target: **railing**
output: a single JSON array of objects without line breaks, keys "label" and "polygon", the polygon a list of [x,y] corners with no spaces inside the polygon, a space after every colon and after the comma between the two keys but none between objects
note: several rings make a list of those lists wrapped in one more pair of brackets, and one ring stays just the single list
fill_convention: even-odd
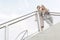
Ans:
[{"label": "railing", "polygon": [[[14,19],[1,24],[0,25],[0,29],[5,28],[5,40],[9,40],[9,38],[7,38],[7,27],[19,22],[29,18],[35,15],[35,13],[36,12],[38,11],[34,11],[34,12],[30,13],[20,17]],[[27,30],[23,31],[25,32],[22,38],[20,39],[23,40],[25,35],[27,32]],[[19,38],[20,33],[18,36]],[[33,13],[34,13],[33,15],[32,13]],[[21,17],[22,19],[20,19]],[[11,21],[12,23],[10,23]],[[28,17],[25,17],[26,16]],[[24,17],[25,18],[23,18],[23,17]],[[20,20],[17,20],[18,19]],[[18,21],[15,21],[16,20]],[[15,22],[13,22],[13,21],[14,21]],[[8,25],[8,23],[9,23],[9,24]]]},{"label": "railing", "polygon": [[[4,28],[6,26],[7,23],[7,26],[9,26],[24,20],[33,16],[36,14],[31,14],[37,12],[37,11],[35,11],[25,15],[26,15],[16,18],[6,22],[4,22],[4,23],[0,24],[0,29]],[[12,22],[12,21],[15,21],[15,22]],[[28,15],[30,15],[29,17]],[[27,15],[28,17],[26,17]],[[23,17],[25,17],[24,19]],[[21,20],[20,18],[22,18]],[[18,21],[17,19],[19,19]],[[16,19],[17,21],[15,21]],[[10,23],[11,21],[12,23]],[[8,24],[9,22],[10,24]]]},{"label": "railing", "polygon": [[22,16],[16,18],[8,21],[1,24],[0,25],[1,27],[3,25],[11,22],[24,17],[32,14],[33,13],[37,12],[38,11],[33,11],[35,12],[32,12]]},{"label": "railing", "polygon": [[[31,17],[37,14],[32,14],[32,13],[35,13],[39,11],[35,11],[25,15],[14,19],[15,19],[8,21],[1,24],[0,24],[0,29],[5,28],[19,22]],[[54,16],[60,16],[60,15],[56,15],[56,14],[50,14]],[[22,40],[27,31],[24,34],[21,40]],[[55,12],[50,12],[50,13],[55,13]],[[6,34],[6,29],[5,29],[5,34]],[[25,16],[28,16],[28,17],[25,17]],[[19,37],[20,34],[17,37]],[[23,18],[24,16],[25,18]],[[20,18],[22,18],[21,20]],[[17,19],[19,19],[18,21]],[[16,22],[15,20],[17,20]],[[13,22],[14,20],[15,22]],[[12,22],[11,24],[10,22]],[[5,36],[7,36],[5,35]],[[29,16],[28,15],[29,15]],[[9,24],[8,23],[9,23]],[[7,24],[7,25],[6,25]],[[39,24],[38,24],[39,25]],[[6,39],[5,40],[6,40]]]}]

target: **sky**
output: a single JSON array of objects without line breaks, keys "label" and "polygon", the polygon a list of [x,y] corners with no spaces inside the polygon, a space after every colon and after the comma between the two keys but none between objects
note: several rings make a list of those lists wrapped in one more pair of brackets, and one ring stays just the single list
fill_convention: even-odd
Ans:
[{"label": "sky", "polygon": [[[60,12],[60,7],[59,3],[60,5],[60,0],[0,0],[0,24],[12,19],[16,18],[29,13],[37,10],[37,8],[36,10],[37,5],[42,5],[42,3],[45,7],[46,5],[46,8],[48,8],[50,12]],[[30,18],[18,23],[13,25],[8,28],[9,30],[9,40],[14,40],[18,34],[24,30],[26,30],[26,28],[29,32],[29,34],[31,34],[37,31],[38,31],[37,24],[35,20],[35,16],[34,16]],[[54,23],[52,24],[56,24],[56,23],[60,22],[60,17],[58,16],[51,16],[53,17],[53,21]],[[4,30],[6,29],[0,29],[0,33],[1,37],[0,35],[0,40],[5,40],[2,38],[6,38],[4,36]],[[48,26],[46,22],[45,25],[46,23],[45,28],[45,29],[49,28],[46,26]]]}]

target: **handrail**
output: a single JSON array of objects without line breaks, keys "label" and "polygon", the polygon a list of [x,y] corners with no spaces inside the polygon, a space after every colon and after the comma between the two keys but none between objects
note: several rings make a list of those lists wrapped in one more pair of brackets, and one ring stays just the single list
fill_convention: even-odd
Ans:
[{"label": "handrail", "polygon": [[60,12],[48,12],[50,13],[54,13],[49,15],[57,16],[60,16]]},{"label": "handrail", "polygon": [[[33,13],[37,12],[39,11],[35,11],[33,12],[32,12],[23,16],[19,17],[16,18],[9,21],[5,22],[1,24],[0,25],[1,26],[10,22],[14,21],[18,19],[29,15]],[[23,19],[22,19],[12,23],[7,26],[9,26],[16,23],[25,19],[30,18],[28,17]],[[56,13],[60,14],[60,12],[48,12],[51,13]],[[52,14],[50,15],[56,16],[60,16],[60,15]],[[5,27],[6,26],[4,26],[0,28],[1,29]],[[33,15],[32,14],[32,16],[33,16]]]},{"label": "handrail", "polygon": [[55,16],[60,16],[60,14],[49,14]]},{"label": "handrail", "polygon": [[[34,11],[32,12],[27,14],[20,17],[18,17],[14,19],[8,21],[1,24],[0,25],[0,26],[8,23],[18,19],[31,14],[35,12],[39,12],[38,11]],[[50,13],[55,13],[60,14],[60,12],[48,12]],[[53,15],[54,14],[52,14],[52,15]]]},{"label": "handrail", "polygon": [[[25,30],[20,33],[18,35],[15,40],[17,40],[18,37],[24,32],[25,32],[21,39],[22,40],[23,40],[26,33],[28,33],[28,30]],[[27,36],[28,36],[28,35],[27,34]]]},{"label": "handrail", "polygon": [[8,23],[16,20],[20,18],[24,17],[33,13],[37,12],[38,11],[34,11],[32,12],[27,14],[16,18],[8,21],[1,24],[0,25],[0,26]]},{"label": "handrail", "polygon": [[60,14],[60,12],[48,12],[51,13]]},{"label": "handrail", "polygon": [[[29,16],[20,20],[14,22],[7,25],[8,26],[12,25],[19,22],[20,21],[22,21],[35,15],[36,14],[33,14]],[[5,25],[1,27],[0,28],[1,29],[7,26],[5,26]],[[32,13],[38,12],[36,11]]]},{"label": "handrail", "polygon": [[[21,21],[22,21],[26,19],[29,18],[37,14],[35,12],[38,12],[38,11],[35,11],[29,14],[27,14],[23,16],[14,19],[16,19],[11,20],[4,23],[0,24],[0,26],[2,26],[2,27],[0,27],[0,29],[5,28],[6,26],[10,26]],[[27,33],[27,30],[26,30],[21,33],[25,32],[22,38],[20,39],[23,40],[25,35]],[[55,16],[60,16],[60,15],[56,15],[56,14],[50,14]],[[18,19],[23,17],[25,17],[25,18],[21,19],[20,20],[17,20]],[[4,24],[10,23],[10,24],[7,25],[4,25]],[[54,13],[54,12],[49,12],[49,13]],[[21,34],[20,34],[17,37],[18,38]],[[35,14],[32,14],[32,13],[35,13]],[[15,22],[12,22],[12,21],[15,21]],[[28,15],[30,15],[29,17]],[[27,16],[26,18],[25,16]],[[15,20],[17,20],[16,22]],[[10,22],[12,22],[11,24]],[[38,24],[38,25],[40,25]],[[32,15],[31,14],[32,14]],[[2,25],[3,25],[3,26]],[[5,31],[6,32],[6,31]],[[26,31],[26,32],[25,32]],[[6,33],[5,33],[6,34]]]}]

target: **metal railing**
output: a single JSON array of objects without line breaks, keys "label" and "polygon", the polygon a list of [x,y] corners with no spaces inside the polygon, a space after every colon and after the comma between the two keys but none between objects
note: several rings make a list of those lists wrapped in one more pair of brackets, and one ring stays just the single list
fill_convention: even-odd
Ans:
[{"label": "metal railing", "polygon": [[[7,28],[6,30],[7,27],[19,22],[29,18],[35,15],[35,13],[36,12],[38,11],[35,11],[30,13],[20,17],[14,19],[1,24],[0,25],[0,29],[5,28],[5,40],[8,40],[7,35]],[[26,30],[22,32],[25,32],[22,38],[20,39],[23,40],[24,40],[24,37],[27,32],[27,30]],[[20,33],[18,36],[21,35]],[[34,13],[33,15],[32,13],[33,13]],[[26,16],[28,17],[25,17]],[[25,18],[22,18],[23,17]],[[23,19],[20,19],[21,18]],[[17,20],[18,19],[20,20]],[[16,20],[18,21],[15,21]],[[12,22],[13,21],[15,22]],[[10,23],[11,22],[13,23]],[[9,23],[9,24],[8,25],[8,23]],[[6,26],[6,24],[7,24],[7,25]]]},{"label": "metal railing", "polygon": [[[23,16],[19,17],[16,18],[9,21],[5,22],[1,24],[0,25],[0,29],[5,28],[8,26],[10,26],[14,24],[24,20],[33,16],[37,14],[35,13],[39,11],[35,11],[33,12],[32,12]],[[27,31],[23,31],[25,32],[21,40],[22,40]],[[60,16],[60,15],[52,14],[50,15],[56,16]],[[48,12],[51,13],[57,13],[59,12]],[[6,25],[4,25],[8,23],[9,23],[11,24]],[[18,37],[20,35],[19,33]],[[31,14],[34,13],[36,14]],[[24,19],[19,19],[22,18]],[[27,17],[25,17],[26,15]],[[11,21],[12,23],[10,23]],[[29,15],[30,16],[28,16],[28,15]],[[26,18],[23,18],[24,17]],[[20,20],[17,20],[18,19]],[[16,20],[18,21],[15,21]],[[14,21],[16,22],[13,22]],[[5,30],[5,32],[6,32],[6,31]],[[59,13],[59,14],[60,14],[60,13]]]},{"label": "metal railing", "polygon": [[19,17],[13,19],[8,21],[1,24],[0,25],[0,26],[11,22],[21,18],[32,14],[33,13],[37,12],[38,11],[34,11],[32,12],[27,14]]},{"label": "metal railing", "polygon": [[[0,29],[4,28],[7,23],[10,23],[10,24],[6,25],[9,26],[29,18],[35,15],[35,14],[31,14],[37,12],[37,11],[31,12],[31,13],[22,16],[17,18],[16,18],[6,22],[4,22],[4,23],[0,24]],[[22,18],[22,17],[25,17],[25,18]],[[15,22],[12,22],[12,21],[15,21]],[[27,16],[26,18],[25,16]],[[21,20],[20,18],[22,18]],[[17,19],[19,19],[18,21]],[[17,21],[15,21],[16,19]],[[12,22],[11,24],[10,22]],[[29,16],[28,16],[29,15]],[[3,26],[2,26],[3,25]]]},{"label": "metal railing", "polygon": [[[10,23],[10,24],[7,25],[9,26],[12,25],[20,21],[27,19],[27,18],[31,17],[36,14],[31,15],[32,13],[35,13],[39,11],[35,11],[8,21],[1,24],[0,24],[0,29],[1,29],[5,27],[5,24]],[[60,16],[60,12],[49,12],[49,13],[55,13],[55,14],[50,14],[54,16]],[[12,22],[18,19],[23,18],[24,18],[15,22]],[[29,17],[23,18],[23,17],[28,16]],[[31,15],[31,16],[28,16],[28,15]],[[12,23],[10,23],[11,21]],[[3,27],[2,25],[4,25]],[[1,26],[2,26],[2,27]]]}]

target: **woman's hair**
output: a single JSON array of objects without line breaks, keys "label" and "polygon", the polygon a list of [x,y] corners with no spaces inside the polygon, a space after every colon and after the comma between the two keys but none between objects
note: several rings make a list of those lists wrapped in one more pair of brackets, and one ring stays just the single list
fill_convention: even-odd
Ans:
[{"label": "woman's hair", "polygon": [[38,4],[37,9],[40,9],[40,6]]}]

